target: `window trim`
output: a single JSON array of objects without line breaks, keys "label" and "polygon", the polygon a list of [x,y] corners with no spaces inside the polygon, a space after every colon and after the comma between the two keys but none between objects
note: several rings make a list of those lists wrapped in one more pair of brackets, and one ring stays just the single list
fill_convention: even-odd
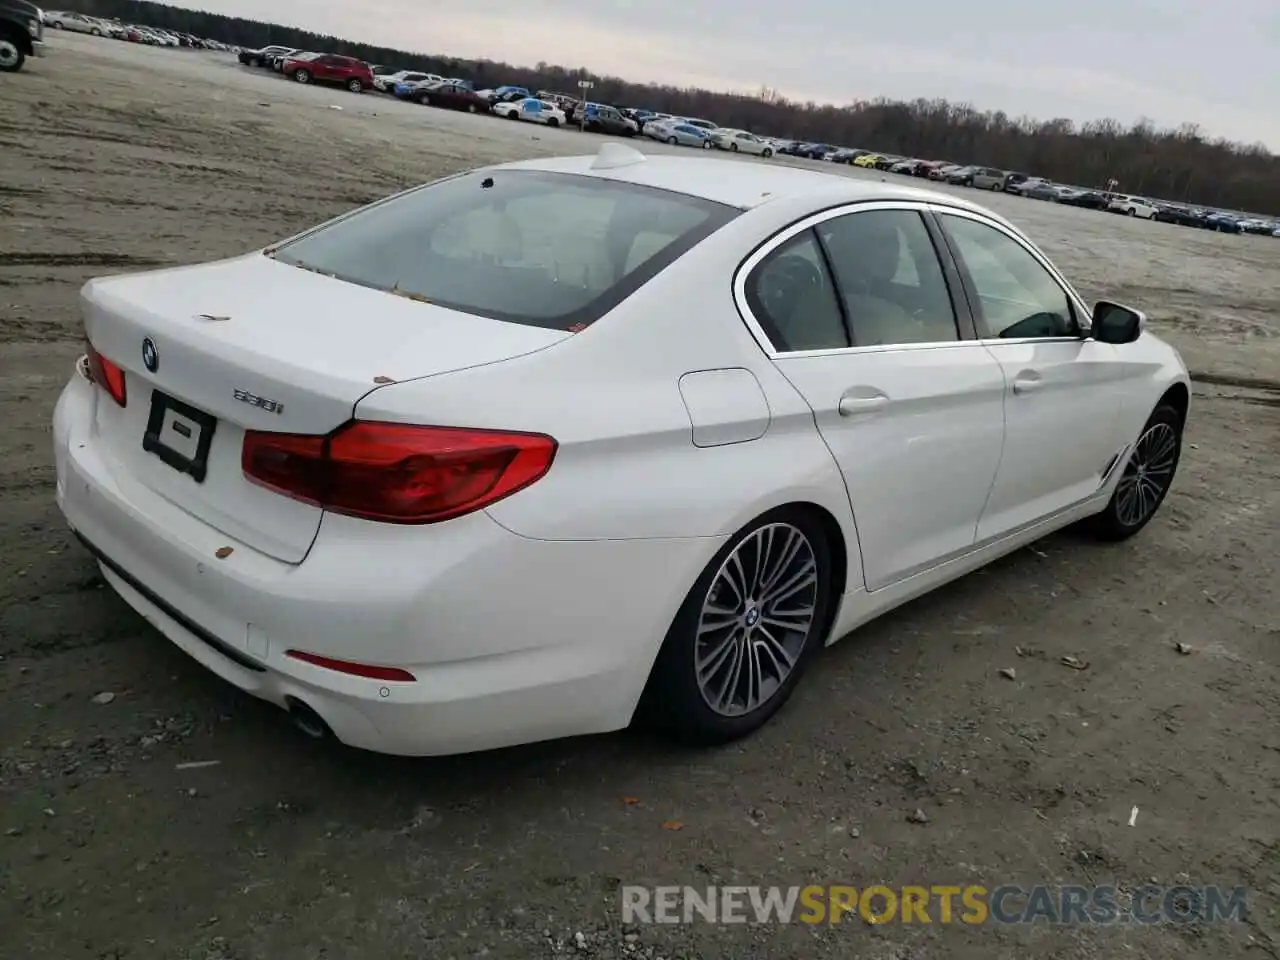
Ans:
[{"label": "window trim", "polygon": [[[980,343],[966,292],[951,250],[933,214],[935,209],[950,212],[954,208],[922,201],[899,200],[871,200],[840,204],[808,215],[780,229],[761,242],[739,265],[732,279],[732,295],[740,315],[748,329],[766,356],[771,359],[815,357],[952,347]],[[758,265],[780,247],[800,234],[837,217],[880,210],[915,212],[921,216],[942,268],[958,331],[958,340],[853,346],[805,350],[778,350],[749,306],[746,291],[747,280]],[[817,242],[825,257],[825,250],[819,237]]]},{"label": "window trim", "polygon": [[934,211],[938,228],[948,245],[974,317],[975,329],[979,312],[971,306],[978,301],[978,292],[969,271],[957,249],[955,240],[941,215],[948,215],[976,222],[995,230],[1022,248],[1044,269],[1063,291],[1076,315],[1078,334],[1065,336],[1010,338],[978,336],[979,342],[990,345],[1000,344],[1076,342],[1091,339],[1091,312],[1084,300],[1054,265],[1035,246],[1032,242],[996,219],[976,212],[936,204]]}]

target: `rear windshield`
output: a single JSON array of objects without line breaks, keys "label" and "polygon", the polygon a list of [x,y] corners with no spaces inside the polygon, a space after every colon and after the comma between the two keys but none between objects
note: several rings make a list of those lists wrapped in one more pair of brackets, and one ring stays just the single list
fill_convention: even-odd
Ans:
[{"label": "rear windshield", "polygon": [[553,329],[578,329],[597,320],[671,262],[740,213],[736,208],[673,192],[586,176],[522,170],[473,172],[428,185],[358,211],[269,252],[281,262],[476,315]]}]

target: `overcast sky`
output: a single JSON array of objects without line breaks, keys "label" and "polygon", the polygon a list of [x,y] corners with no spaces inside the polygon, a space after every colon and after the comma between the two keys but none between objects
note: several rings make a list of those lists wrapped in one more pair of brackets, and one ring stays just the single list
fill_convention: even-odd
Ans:
[{"label": "overcast sky", "polygon": [[744,92],[769,85],[789,97],[841,103],[852,99],[938,97],[1045,119],[1064,116],[1080,121],[1109,115],[1127,123],[1145,115],[1161,126],[1193,121],[1210,134],[1280,148],[1280,0],[983,0],[658,0],[462,0],[448,5],[420,0],[178,0],[177,5],[301,26],[315,31],[409,50],[528,64],[545,61],[624,77]]}]

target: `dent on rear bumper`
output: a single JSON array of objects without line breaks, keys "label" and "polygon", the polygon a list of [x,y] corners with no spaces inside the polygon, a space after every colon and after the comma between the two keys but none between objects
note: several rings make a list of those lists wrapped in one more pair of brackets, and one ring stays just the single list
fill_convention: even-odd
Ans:
[{"label": "dent on rear bumper", "polygon": [[[420,755],[458,752],[615,729],[628,724],[659,646],[679,604],[716,544],[702,539],[539,541],[513,534],[481,512],[427,528],[375,524],[327,514],[309,557],[300,565],[285,564],[234,541],[142,487],[107,471],[88,433],[97,391],[75,376],[56,405],[54,422],[59,504],[70,524],[106,561],[107,579],[124,598],[182,649],[220,676],[254,695],[281,705],[293,696],[319,713],[345,743],[383,752]],[[340,674],[285,657],[290,647],[342,659],[404,667],[418,678],[416,683],[386,683]],[[232,649],[220,651],[202,632]],[[220,546],[232,551],[218,560]]]}]

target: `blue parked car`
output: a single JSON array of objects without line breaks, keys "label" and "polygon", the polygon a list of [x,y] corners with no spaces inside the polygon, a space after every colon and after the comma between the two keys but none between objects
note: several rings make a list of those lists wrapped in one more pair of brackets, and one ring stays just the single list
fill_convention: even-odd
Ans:
[{"label": "blue parked car", "polygon": [[817,143],[805,143],[794,152],[796,156],[817,160],[822,160],[829,154],[836,152],[837,148],[829,144]]},{"label": "blue parked car", "polygon": [[493,89],[492,98],[494,102],[511,102],[531,98],[534,96],[528,89],[521,86],[509,85],[504,85]]},{"label": "blue parked car", "polygon": [[433,81],[402,81],[395,84],[392,90],[393,95],[398,99],[405,100],[414,100],[418,91],[425,85],[430,85]]}]

